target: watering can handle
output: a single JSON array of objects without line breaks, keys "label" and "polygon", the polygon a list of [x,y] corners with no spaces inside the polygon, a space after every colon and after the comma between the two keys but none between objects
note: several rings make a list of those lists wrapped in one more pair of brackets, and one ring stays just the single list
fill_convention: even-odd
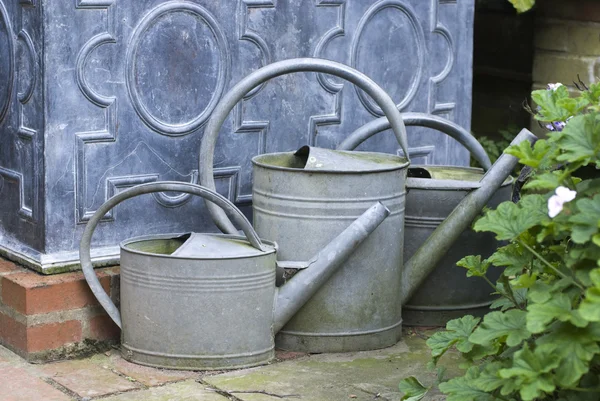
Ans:
[{"label": "watering can handle", "polygon": [[[408,144],[406,130],[401,115],[393,101],[385,91],[364,74],[344,64],[328,60],[316,58],[298,58],[276,62],[263,67],[255,71],[244,78],[229,91],[224,96],[215,108],[206,126],[200,150],[199,165],[199,178],[202,185],[211,189],[215,189],[213,165],[214,161],[214,152],[219,131],[223,123],[236,104],[253,89],[263,83],[278,76],[298,72],[313,72],[330,74],[344,79],[352,83],[371,96],[384,112],[405,155],[408,160]],[[207,207],[215,223],[223,232],[233,234],[237,231],[225,214],[219,209],[208,203]]]},{"label": "watering can handle", "polygon": [[[435,129],[448,135],[463,145],[483,168],[486,172],[491,166],[491,161],[485,150],[477,140],[467,131],[457,124],[449,120],[433,115],[422,113],[403,113],[402,118],[406,126],[421,126]],[[338,150],[353,150],[359,145],[370,137],[391,127],[389,122],[386,117],[381,117],[366,124],[358,128],[337,147]]]},{"label": "watering can handle", "polygon": [[249,222],[240,210],[226,198],[219,194],[202,186],[188,183],[166,182],[156,182],[138,185],[118,193],[101,205],[88,222],[81,239],[79,252],[81,265],[85,278],[93,293],[115,323],[122,329],[121,317],[118,309],[104,290],[95,273],[91,262],[90,247],[93,233],[98,223],[110,210],[123,201],[139,195],[167,191],[182,192],[199,196],[218,206],[228,214],[242,229],[251,245],[257,249],[264,250],[263,246],[261,241]]}]

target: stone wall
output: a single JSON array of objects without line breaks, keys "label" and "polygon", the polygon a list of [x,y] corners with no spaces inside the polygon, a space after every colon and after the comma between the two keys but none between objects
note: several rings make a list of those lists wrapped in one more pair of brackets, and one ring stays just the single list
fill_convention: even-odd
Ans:
[{"label": "stone wall", "polygon": [[583,82],[588,83],[595,81],[600,76],[598,64],[600,53],[600,2],[583,0],[575,1],[546,0],[539,3],[536,18],[535,53],[533,69],[534,88],[545,87],[548,82],[561,82],[566,85],[573,86],[573,81],[577,81],[579,76]]}]

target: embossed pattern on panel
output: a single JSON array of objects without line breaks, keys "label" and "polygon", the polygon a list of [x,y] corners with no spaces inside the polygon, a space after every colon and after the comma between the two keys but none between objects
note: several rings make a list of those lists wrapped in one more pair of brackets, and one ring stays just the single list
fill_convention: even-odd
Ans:
[{"label": "embossed pattern on panel", "polygon": [[[387,90],[401,110],[439,114],[470,128],[471,47],[473,0],[145,0],[82,0],[45,2],[42,11],[35,0],[0,1],[0,171],[5,187],[20,188],[18,209],[11,210],[19,221],[35,222],[45,218],[45,251],[54,266],[76,262],[77,245],[86,222],[106,199],[125,188],[141,183],[162,180],[198,182],[198,151],[205,123],[223,94],[247,74],[273,61],[298,57],[320,57],[348,64],[362,71]],[[215,153],[216,189],[250,213],[253,156],[267,152],[293,150],[305,144],[332,148],[355,129],[381,115],[381,109],[362,92],[343,80],[322,74],[304,73],[277,78],[252,90],[238,103],[224,124]],[[126,202],[105,216],[94,237],[96,248],[112,246],[127,237],[158,232],[206,231],[215,229],[201,201],[182,193],[160,193]],[[444,136],[425,128],[409,127],[409,150],[415,162],[429,164],[467,164],[467,152]],[[360,149],[399,153],[399,147],[391,133],[383,133],[361,145]],[[45,42],[32,29],[32,10],[43,14]],[[44,211],[35,210],[43,193]],[[2,148],[6,136],[12,138],[10,148]],[[18,230],[12,222],[4,230]],[[42,137],[45,146],[35,145]],[[43,113],[43,125],[36,113]],[[44,95],[40,105],[38,91]]]},{"label": "embossed pattern on panel", "polygon": [[14,83],[14,75],[15,63],[14,50],[15,46],[11,23],[6,7],[2,1],[0,1],[0,42],[3,46],[0,46],[0,122],[2,122],[6,116],[12,95],[12,90]]}]

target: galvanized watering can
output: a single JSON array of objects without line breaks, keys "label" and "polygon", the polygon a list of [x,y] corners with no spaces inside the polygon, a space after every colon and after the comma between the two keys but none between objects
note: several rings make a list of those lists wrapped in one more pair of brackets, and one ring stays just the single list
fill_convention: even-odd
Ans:
[{"label": "galvanized watering can", "polygon": [[[408,173],[405,222],[404,261],[408,260],[438,226],[452,211],[468,193],[478,188],[483,175],[491,166],[490,159],[483,148],[468,131],[452,122],[437,116],[420,113],[402,113],[403,120],[406,126],[422,126],[435,129],[452,137],[464,146],[484,169],[454,166],[410,166]],[[403,307],[403,324],[423,326],[444,326],[448,320],[467,315],[481,315],[487,312],[494,298],[487,284],[476,278],[468,278],[463,269],[456,268],[456,262],[467,255],[478,254],[488,258],[501,244],[494,237],[493,233],[476,233],[470,228],[462,233],[454,245],[444,256],[435,269],[410,300]],[[390,129],[390,123],[383,117],[366,124],[355,131],[340,144],[337,149],[344,150],[353,150],[365,140],[378,133]],[[486,206],[492,208],[511,198],[512,180],[510,176],[498,189]],[[489,270],[487,276],[491,281],[495,281],[501,273],[500,269]]]},{"label": "galvanized watering can", "polygon": [[[244,215],[226,198],[206,188],[193,184],[173,182],[157,182],[135,186],[115,195],[100,207],[87,224],[80,246],[81,265],[87,281],[96,297],[122,331],[122,353],[126,359],[144,365],[180,369],[223,369],[247,367],[266,363],[272,359],[274,351],[274,335],[317,290],[389,214],[389,209],[377,202],[370,207],[310,259],[310,266],[287,284],[276,290],[275,283],[277,245],[273,242],[260,239]],[[121,308],[120,312],[100,284],[93,270],[90,258],[90,242],[97,224],[106,213],[123,201],[139,195],[164,191],[182,192],[200,196],[220,208],[240,226],[245,236],[234,235],[189,233],[145,236],[126,240],[121,243]]]},{"label": "galvanized watering can", "polygon": [[[404,262],[404,216],[408,159],[388,154],[334,151],[311,147],[295,153],[288,152],[260,155],[254,158],[253,208],[254,224],[260,236],[277,240],[279,247],[279,262],[282,267],[300,268],[302,272],[312,269],[308,258],[342,230],[346,221],[354,218],[368,202],[379,201],[391,211],[390,215],[327,282],[277,334],[276,343],[279,348],[312,352],[328,352],[366,350],[386,347],[395,344],[400,339],[402,322],[401,307],[415,292],[506,179],[518,161],[510,155],[503,155],[446,219],[408,261]],[[305,71],[332,74],[350,81],[371,96],[383,111],[406,156],[408,147],[403,119],[391,98],[369,78],[348,66],[327,60],[309,58],[286,60],[268,65],[247,76],[229,91],[216,107],[206,127],[200,152],[200,183],[209,188],[215,189],[213,173],[214,150],[220,128],[235,104],[254,88],[272,78],[289,73]],[[235,234],[236,229],[221,210],[208,203],[213,220],[224,233]],[[536,138],[525,129],[512,143]]]}]

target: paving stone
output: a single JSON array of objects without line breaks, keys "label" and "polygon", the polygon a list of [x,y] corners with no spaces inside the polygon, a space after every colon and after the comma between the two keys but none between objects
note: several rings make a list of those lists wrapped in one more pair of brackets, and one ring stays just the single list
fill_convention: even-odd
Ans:
[{"label": "paving stone", "polygon": [[34,400],[55,401],[69,401],[73,399],[42,380],[32,375],[23,369],[11,366],[0,366],[0,399],[3,401],[30,401]]},{"label": "paving stone", "polygon": [[192,380],[171,384],[160,387],[151,388],[146,390],[138,391],[117,395],[101,399],[104,401],[227,401],[227,398],[222,396],[215,392],[205,388],[205,386]]},{"label": "paving stone", "polygon": [[106,395],[118,392],[141,388],[140,384],[127,380],[111,370],[108,365],[99,365],[105,358],[91,358],[90,359],[62,362],[49,364],[40,368],[40,370],[43,374],[82,397],[94,397]]},{"label": "paving stone", "polygon": [[14,353],[6,348],[0,345],[0,363],[22,363],[25,361],[24,360]]},{"label": "paving stone", "polygon": [[[433,383],[433,373],[427,371],[425,367],[430,358],[430,352],[425,343],[425,337],[406,335],[405,340],[392,347],[382,350],[366,352],[312,355],[267,366],[230,372],[202,378],[209,384],[227,392],[244,401],[254,401],[273,400],[273,395],[290,397],[297,396],[304,401],[341,400],[371,401],[375,398],[383,400],[399,400],[401,394],[398,389],[398,383],[403,378],[414,375],[427,384]],[[460,360],[459,355],[450,353],[442,362],[449,368],[449,375],[458,373],[457,366]],[[428,400],[439,400],[439,395],[430,395]]]},{"label": "paving stone", "polygon": [[119,355],[112,355],[109,362],[113,369],[121,373],[126,376],[131,377],[149,387],[156,386],[171,382],[183,380],[198,376],[197,372],[185,371],[166,370],[143,366],[128,362]]}]

